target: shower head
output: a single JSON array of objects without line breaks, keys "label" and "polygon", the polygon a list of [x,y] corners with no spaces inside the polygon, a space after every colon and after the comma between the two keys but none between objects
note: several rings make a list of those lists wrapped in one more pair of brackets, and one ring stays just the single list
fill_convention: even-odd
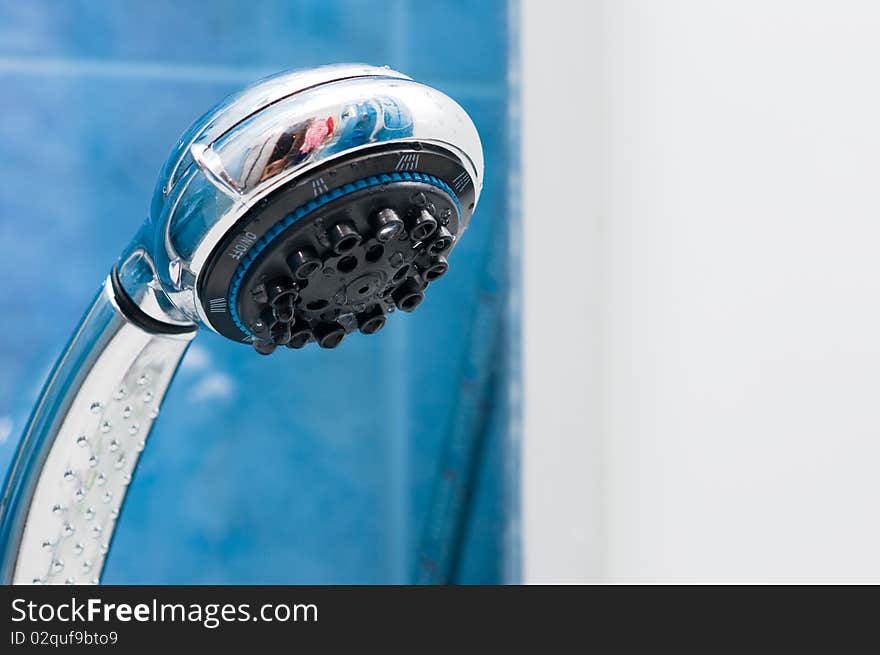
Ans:
[{"label": "shower head", "polygon": [[477,201],[482,181],[482,153],[476,129],[464,110],[444,94],[389,69],[363,66],[333,66],[273,77],[218,105],[188,129],[164,166],[154,195],[150,221],[117,266],[117,284],[152,319],[173,326],[200,324],[266,355],[280,346],[297,349],[312,343],[332,349],[354,330],[369,334],[379,331],[390,312],[415,310],[429,286],[447,271],[447,259],[467,225]]},{"label": "shower head", "polygon": [[50,376],[26,428],[0,498],[0,583],[97,583],[127,488],[159,407],[184,353],[200,326],[266,354],[281,348],[336,347],[352,332],[377,333],[393,311],[413,312],[430,286],[447,272],[449,256],[465,231],[479,197],[483,171],[482,150],[475,126],[461,107],[443,93],[387,68],[345,64],[282,74],[260,82],[218,104],[185,132],[161,170],[149,217],[115,265]]}]

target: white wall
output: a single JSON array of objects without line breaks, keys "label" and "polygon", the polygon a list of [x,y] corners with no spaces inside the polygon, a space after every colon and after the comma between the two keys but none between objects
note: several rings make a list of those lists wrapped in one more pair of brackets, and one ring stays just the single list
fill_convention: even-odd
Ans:
[{"label": "white wall", "polygon": [[[558,3],[523,1],[526,231],[525,352],[527,408],[524,487],[526,575],[528,580],[574,579],[660,581],[880,581],[880,83],[880,4],[868,2],[670,1]],[[550,243],[553,233],[573,230],[588,246],[563,248],[592,281],[572,281],[567,293],[554,291],[556,303],[571,298],[572,313],[552,309],[542,290],[561,242]],[[551,173],[567,155],[565,137],[547,145],[538,133],[553,106],[558,137],[564,126],[584,125],[576,140],[595,147],[578,177],[561,183]],[[559,199],[572,188],[595,197],[573,204]],[[572,350],[551,339],[564,323]],[[580,59],[558,57],[569,46],[583,55]],[[569,80],[561,90],[550,84],[554,76]],[[552,499],[564,500],[555,513]]]},{"label": "white wall", "polygon": [[[604,465],[598,421],[601,415],[600,350],[602,271],[598,220],[602,195],[601,144],[600,32],[595,3],[567,2],[550,9],[545,2],[521,2],[522,46],[522,108],[523,252],[524,418],[522,460],[523,482],[523,555],[525,580],[547,582],[591,579],[602,575],[603,524],[602,469]],[[579,76],[574,84],[569,76],[573,69]]]}]

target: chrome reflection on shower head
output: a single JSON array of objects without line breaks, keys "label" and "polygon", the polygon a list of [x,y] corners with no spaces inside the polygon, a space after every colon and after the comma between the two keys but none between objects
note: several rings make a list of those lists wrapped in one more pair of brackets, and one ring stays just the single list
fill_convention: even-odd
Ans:
[{"label": "chrome reflection on shower head", "polygon": [[97,582],[126,489],[165,391],[198,327],[205,327],[267,355],[280,348],[337,347],[351,332],[377,333],[392,312],[415,310],[430,286],[447,272],[449,257],[466,228],[479,198],[483,172],[482,148],[475,127],[463,109],[443,93],[387,68],[344,64],[278,75],[260,82],[222,102],[195,122],[179,141],[161,171],[148,219],[120,258],[51,375],[27,427],[0,500],[0,580],[18,583]]}]

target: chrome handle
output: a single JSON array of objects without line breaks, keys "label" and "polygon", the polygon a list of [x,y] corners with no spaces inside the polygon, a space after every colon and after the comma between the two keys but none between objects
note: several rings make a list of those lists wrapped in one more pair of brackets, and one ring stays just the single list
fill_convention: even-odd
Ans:
[{"label": "chrome handle", "polygon": [[179,334],[156,334],[127,317],[115,300],[113,286],[108,278],[52,372],[29,421],[8,476],[0,505],[0,582],[16,584],[45,583],[98,583],[125,492],[162,400],[196,329]]}]

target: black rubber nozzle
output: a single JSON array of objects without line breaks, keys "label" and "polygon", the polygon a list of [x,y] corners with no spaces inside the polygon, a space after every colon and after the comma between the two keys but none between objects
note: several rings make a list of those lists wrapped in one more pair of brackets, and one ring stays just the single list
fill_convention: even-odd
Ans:
[{"label": "black rubber nozzle", "polygon": [[253,341],[253,346],[256,352],[262,355],[268,355],[274,352],[276,348],[276,344],[270,341],[258,340]]},{"label": "black rubber nozzle", "polygon": [[270,331],[272,341],[277,345],[282,345],[288,343],[291,337],[291,326],[289,323],[280,321],[272,324]]},{"label": "black rubber nozzle", "polygon": [[321,260],[311,248],[306,248],[295,251],[288,256],[287,263],[294,277],[301,279],[307,279],[321,268]]},{"label": "black rubber nozzle", "polygon": [[328,230],[328,237],[335,254],[342,254],[350,251],[356,247],[361,241],[361,237],[353,223],[345,221],[336,224]]},{"label": "black rubber nozzle", "polygon": [[404,231],[404,222],[394,210],[389,208],[378,210],[371,221],[376,230],[376,237],[379,242],[388,242],[399,236]]},{"label": "black rubber nozzle", "polygon": [[291,279],[283,278],[275,281],[268,285],[266,291],[267,297],[272,309],[272,315],[275,320],[286,322],[292,322],[294,317],[295,305],[299,295],[297,290],[293,287]]},{"label": "black rubber nozzle", "polygon": [[375,306],[371,309],[357,315],[358,329],[364,334],[374,334],[384,327],[386,319],[380,306]]},{"label": "black rubber nozzle", "polygon": [[433,241],[430,246],[430,253],[436,255],[446,252],[451,246],[454,240],[453,236],[449,230],[445,227],[441,226],[437,230]]},{"label": "black rubber nozzle", "polygon": [[443,276],[448,271],[448,264],[446,258],[442,256],[433,258],[431,264],[424,270],[424,278],[426,282],[432,282]]},{"label": "black rubber nozzle", "polygon": [[409,225],[411,238],[416,241],[422,241],[428,238],[437,229],[437,221],[427,210],[421,209],[410,221]]},{"label": "black rubber nozzle", "polygon": [[303,348],[313,337],[310,329],[304,327],[295,329],[286,345],[288,348],[297,349]]},{"label": "black rubber nozzle", "polygon": [[412,268],[411,264],[405,262],[396,270],[392,276],[392,281],[396,283],[400,282],[408,276]]},{"label": "black rubber nozzle", "polygon": [[407,280],[391,294],[397,308],[403,311],[411,312],[422,302],[424,295],[418,282],[411,278]]},{"label": "black rubber nozzle", "polygon": [[314,330],[314,336],[320,347],[327,349],[331,349],[336,347],[341,343],[345,336],[345,329],[339,322],[327,322],[318,324]]}]

